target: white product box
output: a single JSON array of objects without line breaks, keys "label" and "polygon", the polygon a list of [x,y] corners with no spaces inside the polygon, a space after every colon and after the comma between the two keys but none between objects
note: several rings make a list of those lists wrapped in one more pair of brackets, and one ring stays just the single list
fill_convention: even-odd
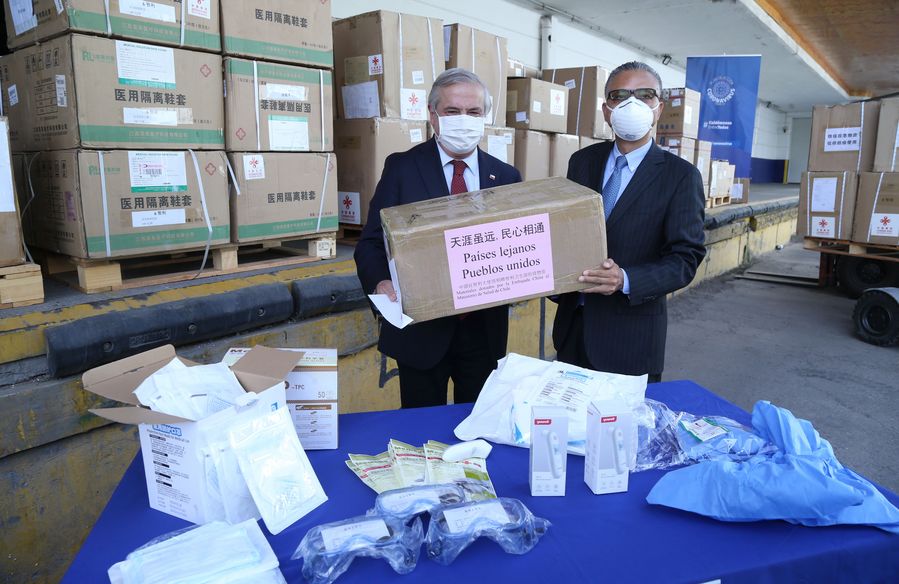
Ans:
[{"label": "white product box", "polygon": [[593,400],[587,410],[586,450],[584,480],[594,494],[626,492],[628,488],[629,467],[635,436],[635,428],[632,411],[622,400]]},{"label": "white product box", "polygon": [[532,406],[530,459],[529,470],[529,483],[532,496],[565,496],[567,460],[568,416],[567,408],[555,406]]}]

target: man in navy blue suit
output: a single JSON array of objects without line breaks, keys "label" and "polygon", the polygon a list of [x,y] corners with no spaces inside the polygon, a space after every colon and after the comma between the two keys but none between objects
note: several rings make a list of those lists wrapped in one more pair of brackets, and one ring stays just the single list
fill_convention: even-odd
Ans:
[{"label": "man in navy blue suit", "polygon": [[649,134],[664,106],[660,100],[661,80],[657,72],[644,63],[632,62],[617,67],[606,81],[604,115],[616,134],[614,143],[599,143],[576,152],[569,161],[568,178],[601,192],[605,211],[609,257],[602,265],[585,270],[579,280],[591,286],[580,292],[561,295],[553,327],[553,339],[559,360],[596,370],[633,375],[649,374],[649,382],[659,381],[663,370],[667,325],[666,295],[689,284],[704,256],[704,196],[700,173],[692,164],[657,147]]},{"label": "man in navy blue suit", "polygon": [[[407,151],[389,156],[371,202],[368,219],[354,253],[358,276],[366,293],[384,294],[396,301],[396,294],[391,281],[384,245],[380,214],[382,208],[519,182],[519,171],[477,148],[484,131],[485,116],[489,113],[489,94],[485,85],[474,73],[456,67],[446,71],[435,80],[428,99],[430,122],[436,137]],[[506,352],[508,332],[508,306],[501,306],[469,313],[461,317],[453,316],[410,325],[401,330],[382,320],[380,327],[379,350],[398,362],[402,408],[447,404],[448,379],[453,379],[455,403],[475,401],[485,380]],[[421,266],[425,275],[431,266]]]}]

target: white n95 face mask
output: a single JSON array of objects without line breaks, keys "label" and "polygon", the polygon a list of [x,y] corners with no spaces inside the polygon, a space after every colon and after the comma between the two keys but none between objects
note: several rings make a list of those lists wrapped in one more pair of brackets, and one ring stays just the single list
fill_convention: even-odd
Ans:
[{"label": "white n95 face mask", "polygon": [[627,141],[636,141],[641,139],[649,133],[654,120],[654,110],[659,107],[651,108],[642,101],[632,96],[611,110],[610,120],[612,128],[616,136]]},{"label": "white n95 face mask", "polygon": [[447,151],[453,154],[466,154],[474,150],[484,135],[485,117],[476,117],[462,114],[449,116],[438,116],[439,124],[439,133],[436,139]]}]

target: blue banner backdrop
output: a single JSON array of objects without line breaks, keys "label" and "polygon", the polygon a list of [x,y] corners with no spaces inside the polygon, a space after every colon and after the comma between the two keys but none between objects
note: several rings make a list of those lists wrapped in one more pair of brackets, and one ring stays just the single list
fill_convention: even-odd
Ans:
[{"label": "blue banner backdrop", "polygon": [[712,159],[726,159],[736,166],[735,177],[750,178],[751,157],[761,61],[761,55],[744,56],[707,56],[687,57],[686,86],[701,93],[699,139],[712,142]]}]

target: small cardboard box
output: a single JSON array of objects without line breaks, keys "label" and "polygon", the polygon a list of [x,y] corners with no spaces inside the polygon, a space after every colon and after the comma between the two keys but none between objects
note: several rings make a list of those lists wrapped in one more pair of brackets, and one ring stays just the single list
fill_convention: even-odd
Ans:
[{"label": "small cardboard box", "polygon": [[386,158],[391,154],[405,151],[427,139],[427,122],[384,118],[371,118],[354,120],[334,120],[336,154],[340,161],[337,178],[339,210],[339,221],[346,224],[361,226],[367,222],[370,202],[381,176]]},{"label": "small cardboard box", "polygon": [[492,103],[487,123],[493,126],[500,126],[505,123],[506,101],[506,71],[508,54],[506,38],[498,36],[460,24],[444,25],[444,40],[446,68],[460,67],[473,72],[483,81],[492,97]]},{"label": "small cardboard box", "polygon": [[332,76],[330,71],[231,58],[224,59],[225,87],[226,150],[231,151],[312,151],[325,152],[333,150],[333,109]]},{"label": "small cardboard box", "polygon": [[693,164],[696,157],[696,140],[684,136],[664,135],[659,137],[658,142],[659,146],[671,153],[676,155]]},{"label": "small cardboard box", "polygon": [[11,139],[14,151],[54,150],[83,147],[88,148],[224,149],[221,57],[213,54],[75,34],[57,38],[37,46],[25,48],[2,60],[3,78],[3,106],[10,119]]},{"label": "small cardboard box", "polygon": [[834,106],[816,106],[813,110],[811,138],[808,165],[808,171],[837,171],[870,172],[873,168],[881,103],[877,101],[870,101]]},{"label": "small cardboard box", "polygon": [[331,3],[327,0],[256,0],[252,2],[241,0],[221,0],[221,25],[223,54],[228,55],[307,65],[324,68],[333,68],[333,48],[331,22]]},{"label": "small cardboard box", "polygon": [[427,98],[433,82],[445,69],[443,23],[440,18],[428,18],[380,10],[339,20],[333,22],[334,40],[335,76],[338,88],[338,114],[345,119],[388,117],[424,121],[428,119]]},{"label": "small cardboard box", "polygon": [[709,185],[711,178],[711,155],[712,143],[708,141],[696,140],[693,163],[699,170],[702,177],[702,181],[704,185]]},{"label": "small cardboard box", "polygon": [[[286,403],[304,450],[338,449],[338,360],[337,349],[321,348],[294,348],[282,350],[298,352],[301,356],[295,367],[286,377]],[[244,348],[231,348],[224,357],[223,362],[231,366],[251,350]]]},{"label": "small cardboard box", "polygon": [[662,99],[664,103],[664,107],[657,124],[657,132],[658,136],[669,135],[676,135],[698,139],[700,105],[701,95],[696,91],[685,88],[665,88],[662,93]]},{"label": "small cardboard box", "polygon": [[899,98],[881,99],[874,163],[873,168],[875,172],[894,172],[899,170]]},{"label": "small cardboard box", "polygon": [[231,189],[231,233],[233,242],[241,243],[271,239],[287,239],[305,234],[335,232],[338,226],[338,198],[336,154],[328,153],[228,153],[241,192]]},{"label": "small cardboard box", "polygon": [[725,197],[730,196],[735,172],[735,166],[723,160],[714,160],[711,164],[711,173],[709,197]]},{"label": "small cardboard box", "polygon": [[628,488],[630,452],[636,443],[634,432],[636,427],[631,409],[622,400],[595,400],[590,402],[587,411],[587,427],[584,470],[585,482],[594,494],[602,494],[626,492]]},{"label": "small cardboard box", "polygon": [[71,32],[78,32],[151,42],[157,44],[217,52],[221,50],[218,0],[187,0],[183,3],[179,0],[106,0],[30,0],[4,0],[6,11],[7,45],[12,50]]},{"label": "small cardboard box", "polygon": [[530,435],[531,439],[529,462],[529,483],[531,496],[565,496],[567,467],[568,411],[564,406],[532,406]]},{"label": "small cardboard box", "polygon": [[527,181],[537,180],[549,177],[550,167],[550,135],[539,131],[523,130],[515,130],[515,159],[514,166],[521,174],[522,180]]},{"label": "small cardboard box", "polygon": [[508,90],[506,112],[506,125],[518,129],[565,133],[567,129],[568,99],[568,88],[563,85],[557,85],[541,80],[526,78],[528,79],[508,79],[507,84]]},{"label": "small cardboard box", "polygon": [[[189,366],[197,364],[177,357],[173,346],[167,345],[86,371],[82,377],[84,390],[128,405],[90,410],[94,414],[115,422],[138,425],[150,507],[176,517],[195,523],[203,521],[206,506],[205,469],[200,451],[204,443],[202,430],[219,416],[228,415],[234,408],[229,408],[197,422],[151,410],[141,406],[133,392],[142,382],[175,358]],[[270,411],[286,407],[284,379],[298,361],[297,353],[258,346],[230,367],[245,390],[260,395],[253,410]]]},{"label": "small cardboard box", "polygon": [[509,56],[507,60],[506,78],[526,78],[541,79],[541,73],[539,69],[525,65],[522,61]]},{"label": "small cardboard box", "polygon": [[550,148],[549,176],[556,177],[563,177],[567,176],[569,160],[573,154],[579,150],[579,141],[578,136],[569,134],[549,134]]},{"label": "small cardboard box", "polygon": [[852,236],[852,240],[861,243],[868,243],[894,246],[899,245],[899,173],[860,173]]},{"label": "small cardboard box", "polygon": [[731,203],[738,203],[745,204],[749,202],[750,186],[750,178],[735,178],[731,190]]},{"label": "small cardboard box", "polygon": [[561,69],[544,70],[542,74],[543,80],[566,86],[569,90],[568,97],[568,120],[567,133],[601,139],[614,139],[614,133],[604,118],[602,106],[604,102],[604,89],[610,72],[603,67],[593,66]]},{"label": "small cardboard box", "polygon": [[479,144],[479,148],[503,162],[511,165],[515,165],[515,130],[507,127],[489,126],[485,126],[485,133]]},{"label": "small cardboard box", "polygon": [[226,162],[224,152],[197,151],[195,164],[190,153],[183,151],[88,151],[67,150],[41,153],[32,163],[31,174],[36,195],[28,212],[30,229],[27,234],[29,245],[75,257],[98,258],[130,256],[176,250],[203,249],[208,240],[211,245],[228,243],[230,239]]},{"label": "small cardboard box", "polygon": [[[17,190],[14,183],[14,163],[10,150],[8,128],[8,120],[4,117],[0,117],[0,266],[5,266],[21,264],[25,261],[24,250],[22,243],[22,227],[18,207]],[[17,160],[18,165],[22,162]]]},{"label": "small cardboard box", "polygon": [[797,235],[828,239],[848,240],[852,234],[858,181],[858,176],[855,172],[839,171],[835,172],[803,172],[800,194],[797,227]]},{"label": "small cardboard box", "polygon": [[383,209],[381,215],[395,287],[399,292],[404,313],[419,322],[522,300],[583,289],[578,277],[587,267],[599,265],[607,256],[605,226],[600,195],[596,191],[563,178],[552,178],[508,185]]}]

